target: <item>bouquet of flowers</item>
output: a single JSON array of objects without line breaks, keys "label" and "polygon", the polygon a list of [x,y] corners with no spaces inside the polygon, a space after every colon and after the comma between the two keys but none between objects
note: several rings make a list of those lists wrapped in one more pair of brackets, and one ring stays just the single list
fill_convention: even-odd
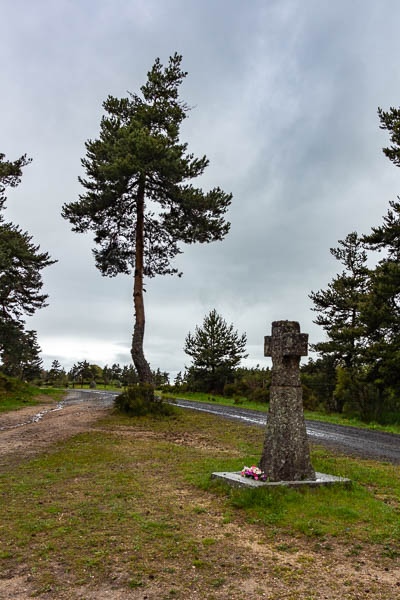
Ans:
[{"label": "bouquet of flowers", "polygon": [[253,466],[250,467],[244,466],[241,472],[241,476],[251,478],[255,480],[265,481],[268,479],[267,478],[266,474],[257,467],[253,465]]}]

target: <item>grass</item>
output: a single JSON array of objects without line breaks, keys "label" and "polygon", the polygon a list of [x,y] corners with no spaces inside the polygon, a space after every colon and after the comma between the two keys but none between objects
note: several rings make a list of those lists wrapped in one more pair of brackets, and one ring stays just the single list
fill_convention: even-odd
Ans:
[{"label": "grass", "polygon": [[268,405],[249,401],[244,397],[238,397],[235,403],[234,399],[215,394],[211,394],[199,392],[192,392],[178,393],[174,394],[158,392],[165,398],[178,398],[197,401],[199,402],[214,403],[229,406],[235,406],[239,405],[242,407],[257,410],[265,411],[268,409]]},{"label": "grass", "polygon": [[[359,428],[377,430],[392,433],[400,434],[400,424],[385,425],[381,425],[377,423],[366,423],[356,418],[346,417],[337,413],[327,414],[322,412],[305,410],[304,413],[306,419],[319,421],[346,426],[351,426]],[[239,397],[239,402],[235,402],[233,398],[228,398],[223,396],[203,393],[199,392],[191,392],[171,394],[167,394],[159,392],[164,398],[178,398],[196,401],[200,402],[213,403],[229,406],[237,406],[239,403],[241,407],[256,410],[267,413],[269,405],[266,403],[258,403],[249,401],[244,397]]]},{"label": "grass", "polygon": [[[399,509],[400,492],[399,485],[393,486],[391,481],[397,471],[393,466],[386,470],[371,464],[361,467],[357,460],[346,461],[326,456],[322,459],[315,451],[312,457],[315,468],[325,472],[346,474],[354,479],[353,489],[347,490],[336,488],[320,488],[316,494],[314,490],[307,490],[300,492],[292,490],[276,490],[269,492],[262,490],[234,490],[228,493],[229,501],[233,507],[245,510],[250,521],[271,527],[271,534],[275,536],[277,528],[293,535],[299,534],[316,539],[340,538],[344,545],[357,543],[386,544],[400,553],[400,532]],[[207,488],[227,495],[226,488],[211,481]],[[386,500],[377,497],[380,492]],[[367,483],[374,480],[373,488]],[[375,478],[380,481],[377,485]]]},{"label": "grass", "polygon": [[51,388],[43,389],[6,376],[0,373],[0,413],[17,410],[24,407],[43,404],[43,395],[53,399],[60,399],[64,393],[63,390]]},{"label": "grass", "polygon": [[213,470],[238,470],[245,464],[256,464],[261,452],[263,431],[231,422],[222,423],[209,415],[180,410],[174,419],[135,418],[113,415],[98,423],[101,430],[79,435],[34,459],[0,473],[0,575],[22,567],[29,570],[37,593],[47,591],[57,595],[71,585],[99,586],[108,581],[133,589],[155,585],[160,590],[170,590],[161,599],[175,595],[186,599],[194,589],[203,597],[212,598],[213,590],[224,587],[228,599],[230,583],[254,576],[262,583],[267,563],[277,581],[294,576],[288,567],[268,561],[258,565],[243,540],[254,540],[261,544],[275,544],[278,552],[287,553],[306,547],[313,553],[310,558],[299,558],[301,570],[311,573],[307,561],[315,561],[334,546],[344,555],[355,556],[361,551],[370,550],[377,565],[396,560],[400,552],[400,483],[397,466],[345,457],[314,447],[312,458],[316,470],[350,477],[354,482],[352,490],[322,489],[302,492],[290,490],[234,490],[209,479]]}]

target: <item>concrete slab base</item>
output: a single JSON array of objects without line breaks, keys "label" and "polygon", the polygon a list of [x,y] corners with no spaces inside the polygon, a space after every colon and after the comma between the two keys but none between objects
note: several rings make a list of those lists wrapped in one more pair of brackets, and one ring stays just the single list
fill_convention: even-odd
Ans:
[{"label": "concrete slab base", "polygon": [[223,481],[229,485],[234,487],[253,488],[275,488],[280,487],[303,488],[315,488],[323,486],[341,486],[347,488],[351,488],[351,480],[346,478],[331,475],[323,473],[316,472],[316,480],[289,481],[269,482],[265,482],[257,481],[253,479],[241,476],[241,471],[236,472],[216,472],[212,473],[211,478]]}]

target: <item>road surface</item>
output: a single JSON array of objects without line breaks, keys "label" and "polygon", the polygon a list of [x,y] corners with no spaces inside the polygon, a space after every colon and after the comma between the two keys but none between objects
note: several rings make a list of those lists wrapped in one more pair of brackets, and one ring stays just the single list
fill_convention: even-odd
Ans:
[{"label": "road surface", "polygon": [[[362,429],[349,426],[344,426],[318,421],[306,420],[307,433],[310,441],[337,448],[348,454],[382,460],[396,464],[400,464],[400,435],[367,429]],[[265,427],[266,423],[266,413],[234,406],[230,407],[209,403],[201,403],[187,400],[177,399],[176,404],[181,407],[210,413],[232,420],[238,420],[250,425]]]}]

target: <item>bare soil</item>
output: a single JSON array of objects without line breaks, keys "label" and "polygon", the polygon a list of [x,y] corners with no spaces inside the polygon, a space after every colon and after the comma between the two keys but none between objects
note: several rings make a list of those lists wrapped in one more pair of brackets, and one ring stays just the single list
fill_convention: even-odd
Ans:
[{"label": "bare soil", "polygon": [[[109,410],[94,400],[64,406],[61,410],[57,410],[57,404],[43,395],[43,404],[25,408],[7,413],[0,413],[0,467],[16,462],[20,462],[42,452],[58,442],[65,440],[78,433],[87,431],[96,420],[108,414]],[[30,422],[36,415],[43,412],[43,417],[37,422]]]}]

